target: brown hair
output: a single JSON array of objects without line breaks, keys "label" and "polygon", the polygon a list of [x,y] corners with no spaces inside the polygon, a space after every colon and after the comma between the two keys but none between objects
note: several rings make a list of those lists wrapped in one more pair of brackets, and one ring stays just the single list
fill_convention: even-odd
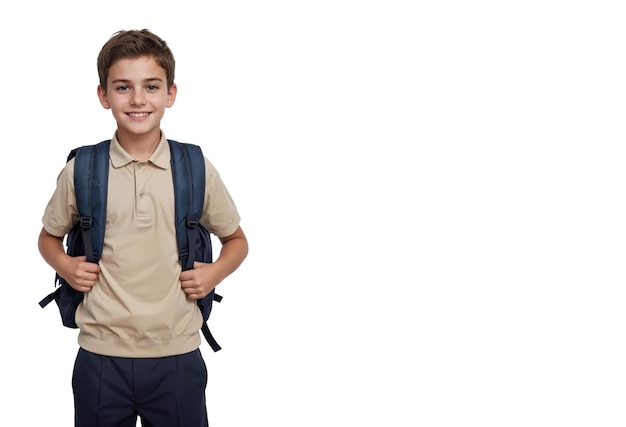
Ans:
[{"label": "brown hair", "polygon": [[175,61],[171,50],[166,43],[166,42],[147,29],[135,30],[119,31],[113,34],[102,48],[98,56],[97,63],[100,84],[106,92],[107,88],[107,81],[109,70],[115,61],[125,58],[135,58],[145,56],[150,56],[166,71],[167,85],[168,89],[173,85],[175,72]]}]

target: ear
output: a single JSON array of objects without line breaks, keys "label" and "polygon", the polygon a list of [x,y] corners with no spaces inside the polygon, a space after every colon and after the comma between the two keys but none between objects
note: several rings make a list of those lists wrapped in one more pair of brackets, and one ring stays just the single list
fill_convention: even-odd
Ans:
[{"label": "ear", "polygon": [[98,85],[97,89],[97,93],[99,100],[101,104],[105,109],[111,109],[108,99],[106,91],[101,85]]},{"label": "ear", "polygon": [[166,105],[167,108],[171,107],[174,103],[175,101],[177,92],[177,88],[176,84],[171,84],[173,85],[169,88],[168,93]]}]

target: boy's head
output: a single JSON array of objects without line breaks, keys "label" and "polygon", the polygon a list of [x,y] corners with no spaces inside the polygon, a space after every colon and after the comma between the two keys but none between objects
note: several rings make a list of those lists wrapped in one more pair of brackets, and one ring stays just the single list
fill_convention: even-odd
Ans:
[{"label": "boy's head", "polygon": [[107,92],[107,80],[110,68],[114,62],[120,59],[148,56],[154,58],[157,64],[165,70],[167,79],[167,85],[168,89],[173,85],[175,73],[175,61],[172,52],[166,42],[147,29],[135,30],[119,31],[112,36],[105,44],[102,48],[98,57],[97,63],[100,85]]}]

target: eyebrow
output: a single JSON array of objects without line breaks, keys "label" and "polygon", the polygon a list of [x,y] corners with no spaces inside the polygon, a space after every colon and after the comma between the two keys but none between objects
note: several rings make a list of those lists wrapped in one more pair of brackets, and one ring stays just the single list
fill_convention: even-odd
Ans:
[{"label": "eyebrow", "polygon": [[[144,83],[157,82],[163,82],[164,80],[158,77],[151,77],[153,78],[148,78],[143,80]],[[131,82],[131,80],[125,79],[116,79],[111,82],[113,84],[119,83],[123,83],[126,84]]]}]

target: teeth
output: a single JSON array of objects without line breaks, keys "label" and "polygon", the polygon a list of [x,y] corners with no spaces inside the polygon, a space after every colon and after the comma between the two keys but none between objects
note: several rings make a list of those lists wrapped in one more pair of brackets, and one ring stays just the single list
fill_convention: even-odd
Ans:
[{"label": "teeth", "polygon": [[135,117],[138,118],[147,116],[149,114],[144,112],[145,113],[128,113],[131,117]]}]

